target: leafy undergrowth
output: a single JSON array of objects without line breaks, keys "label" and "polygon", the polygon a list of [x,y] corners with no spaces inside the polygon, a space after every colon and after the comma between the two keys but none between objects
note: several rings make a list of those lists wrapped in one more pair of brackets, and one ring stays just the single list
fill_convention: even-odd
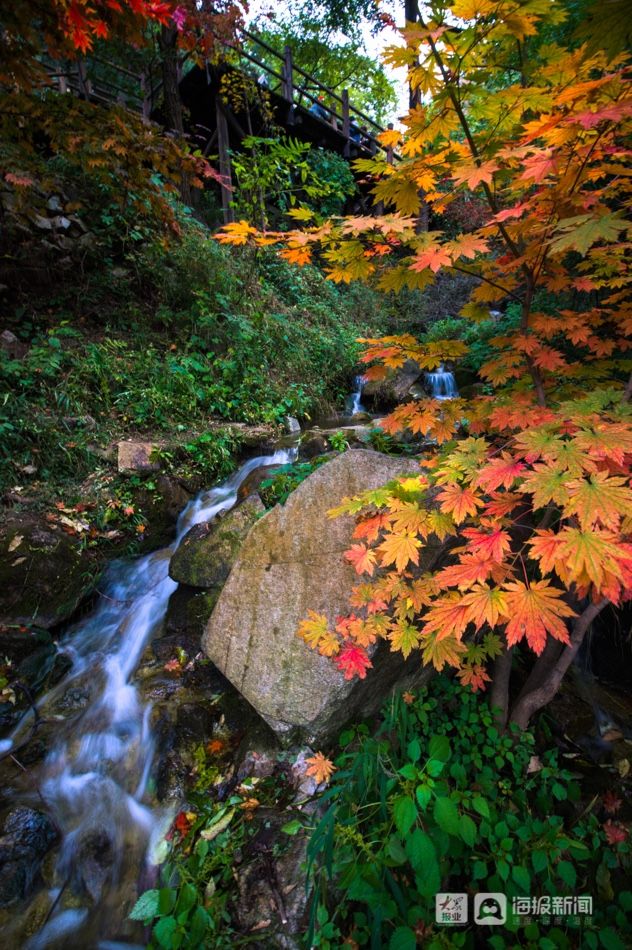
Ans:
[{"label": "leafy undergrowth", "polygon": [[[117,223],[103,208],[97,221],[89,221],[97,240],[98,259],[87,258],[83,271],[60,275],[56,286],[23,291],[14,300],[14,316],[5,326],[19,338],[15,348],[0,349],[0,493],[9,491],[15,504],[21,497],[43,501],[46,507],[61,499],[67,507],[87,502],[103,509],[93,525],[114,517],[107,503],[120,501],[120,511],[134,507],[139,491],[152,491],[152,477],[132,480],[116,475],[112,444],[129,436],[164,443],[161,460],[164,469],[193,484],[206,485],[226,476],[234,467],[239,440],[225,425],[230,422],[273,427],[288,413],[306,418],[328,406],[341,405],[357,362],[357,335],[384,325],[389,316],[381,300],[368,289],[336,289],[314,268],[299,272],[269,254],[227,249],[210,240],[206,231],[182,212],[182,237],[167,247],[151,231],[143,231],[137,243],[121,247],[115,238]],[[98,486],[101,480],[109,484],[104,495]]]},{"label": "leafy undergrowth", "polygon": [[[213,740],[196,752],[196,780],[188,796],[186,808],[177,815],[170,830],[157,847],[153,860],[160,865],[159,886],[142,893],[131,912],[131,919],[145,923],[148,950],[190,950],[211,947],[219,949],[252,945],[256,938],[240,932],[236,909],[239,898],[238,880],[242,868],[251,860],[261,858],[261,848],[256,845],[268,823],[266,816],[287,809],[295,793],[288,781],[283,762],[279,763],[272,776],[260,779],[254,777],[246,778],[221,799],[217,791],[223,787],[222,776],[231,749],[220,740]],[[266,852],[270,862],[282,855],[304,825],[288,811],[288,821],[280,829],[279,837]]]},{"label": "leafy undergrowth", "polygon": [[[321,801],[328,806],[308,848],[313,895],[310,932],[305,945],[330,949],[343,945],[411,950],[420,944],[428,948],[490,946],[496,949],[518,947],[546,949],[580,947],[623,950],[629,937],[631,847],[624,828],[617,820],[618,801],[615,794],[585,803],[572,773],[559,765],[556,751],[539,752],[530,733],[499,734],[489,709],[453,681],[438,676],[427,690],[398,697],[389,704],[375,735],[365,725],[343,732],[333,783]],[[564,913],[511,918],[512,897],[582,896],[593,897],[593,916]],[[474,893],[506,894],[510,915],[505,926],[482,926],[472,923]],[[435,894],[444,892],[468,894],[470,923],[458,928],[435,923]]]}]

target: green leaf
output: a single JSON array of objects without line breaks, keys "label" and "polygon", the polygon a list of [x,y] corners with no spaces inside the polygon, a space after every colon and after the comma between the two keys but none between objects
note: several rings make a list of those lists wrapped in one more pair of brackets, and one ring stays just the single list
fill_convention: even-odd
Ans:
[{"label": "green leaf", "polygon": [[174,888],[165,887],[160,889],[158,901],[159,901],[159,913],[162,915],[166,915],[171,913],[175,905],[177,893]]},{"label": "green leaf", "polygon": [[143,893],[136,902],[129,915],[130,919],[140,921],[150,921],[159,914],[159,889],[152,889]]},{"label": "green leaf", "polygon": [[425,810],[432,796],[432,790],[426,785],[418,785],[415,794],[418,802],[422,810]]},{"label": "green leaf", "polygon": [[396,835],[391,835],[388,842],[387,848],[387,852],[390,858],[398,865],[404,864],[408,858],[400,839]]},{"label": "green leaf", "polygon": [[560,861],[557,866],[557,871],[562,880],[571,888],[575,887],[577,876],[574,866],[569,861]]},{"label": "green leaf", "polygon": [[153,929],[153,935],[160,946],[166,950],[170,950],[173,946],[173,938],[176,928],[176,922],[173,917],[169,916],[159,920]]},{"label": "green leaf", "polygon": [[416,870],[423,869],[427,869],[432,865],[437,865],[437,858],[434,844],[428,835],[420,829],[416,828],[406,841],[405,848],[406,853],[412,866]]},{"label": "green leaf", "polygon": [[454,836],[458,836],[460,831],[460,824],[458,811],[454,802],[450,799],[446,797],[441,797],[436,800],[433,813],[435,820],[441,829]]},{"label": "green leaf", "polygon": [[513,867],[512,872],[512,876],[517,885],[519,886],[525,895],[529,895],[531,886],[531,877],[525,866],[518,865]]},{"label": "green leaf", "polygon": [[292,836],[296,835],[304,827],[301,821],[297,819],[294,819],[282,826],[281,831],[286,834]]},{"label": "green leaf", "polygon": [[478,832],[475,822],[467,815],[462,815],[460,818],[460,825],[459,829],[460,835],[463,840],[468,846],[472,847],[476,840]]},{"label": "green leaf", "polygon": [[606,214],[601,213],[597,216],[588,214],[562,219],[558,222],[555,231],[560,235],[551,242],[550,247],[551,253],[559,253],[572,249],[577,250],[580,254],[585,255],[591,246],[599,241],[613,242],[617,240],[620,232],[630,226],[630,222],[619,218],[616,213]]},{"label": "green leaf", "polygon": [[484,798],[480,796],[473,797],[473,799],[471,804],[474,810],[480,815],[485,818],[490,818],[490,812],[488,802]]},{"label": "green leaf", "polygon": [[484,861],[480,860],[476,860],[473,865],[472,874],[474,880],[481,880],[487,876],[487,865]]},{"label": "green leaf", "polygon": [[209,914],[202,906],[198,905],[195,910],[190,921],[188,934],[191,945],[195,946],[196,943],[201,943],[209,927],[210,919]]},{"label": "green leaf", "polygon": [[560,783],[556,782],[552,786],[551,791],[555,798],[561,801],[566,800],[567,796],[567,792],[565,788]]},{"label": "green leaf", "polygon": [[432,759],[436,759],[444,762],[448,761],[451,753],[449,740],[444,736],[438,735],[431,738],[429,745],[429,757]]},{"label": "green leaf", "polygon": [[626,946],[611,927],[607,927],[599,931],[599,938],[602,945],[607,950],[626,950]]},{"label": "green leaf", "polygon": [[421,755],[421,745],[418,739],[413,739],[408,745],[407,750],[407,754],[412,763],[416,763],[419,759]]},{"label": "green leaf", "polygon": [[415,822],[417,817],[417,809],[414,800],[409,796],[401,796],[395,800],[394,809],[394,818],[396,827],[402,836],[406,836]]},{"label": "green leaf", "polygon": [[415,950],[417,943],[416,937],[414,931],[408,927],[402,927],[397,928],[393,933],[389,942],[389,950]]},{"label": "green leaf", "polygon": [[430,759],[426,765],[426,770],[429,776],[434,778],[439,776],[443,770],[446,763],[440,760],[436,759]]},{"label": "green leaf", "polygon": [[534,870],[539,874],[547,868],[548,862],[547,852],[537,850],[532,852],[531,858]]},{"label": "green leaf", "polygon": [[191,883],[185,882],[180,888],[176,908],[176,912],[178,915],[189,911],[198,901],[198,894],[196,889]]}]

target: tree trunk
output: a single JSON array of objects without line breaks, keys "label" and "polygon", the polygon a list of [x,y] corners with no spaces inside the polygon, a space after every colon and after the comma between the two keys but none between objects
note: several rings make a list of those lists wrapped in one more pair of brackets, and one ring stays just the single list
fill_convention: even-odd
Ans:
[{"label": "tree trunk", "polygon": [[[179,88],[177,37],[177,28],[162,26],[159,38],[159,46],[161,54],[161,66],[163,85],[163,94],[166,126],[178,138],[184,138],[184,123],[182,103]],[[183,174],[179,186],[181,200],[190,207],[192,203],[191,186],[188,177]]]},{"label": "tree trunk", "polygon": [[[510,722],[516,723],[520,729],[526,729],[532,716],[552,700],[560,687],[562,680],[570,665],[573,661],[594,618],[609,604],[609,600],[605,598],[596,604],[590,604],[577,618],[574,624],[569,644],[565,646],[560,656],[556,659],[549,653],[549,670],[540,669],[537,678],[541,681],[538,686],[528,691],[523,690],[510,714]],[[538,663],[532,672],[535,673]]]}]

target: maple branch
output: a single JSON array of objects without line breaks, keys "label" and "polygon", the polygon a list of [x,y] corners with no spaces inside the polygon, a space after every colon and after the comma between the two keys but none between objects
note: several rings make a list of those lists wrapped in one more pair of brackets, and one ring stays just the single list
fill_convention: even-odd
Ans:
[{"label": "maple branch", "polygon": [[[450,73],[446,68],[432,35],[428,35],[428,42],[443,79],[444,85],[457,115],[470,149],[471,154],[476,161],[480,161],[481,158],[459,98],[450,79]],[[520,248],[513,240],[502,222],[495,222],[507,246],[517,259],[521,256]],[[482,186],[486,196],[488,203],[494,214],[498,214],[498,205],[491,189],[486,182],[481,182]],[[419,19],[420,25],[426,30],[428,29],[420,14]],[[523,263],[522,268],[525,275],[530,273],[527,266]]]},{"label": "maple branch", "polygon": [[462,266],[451,263],[451,268],[478,279],[485,282],[498,289],[518,302],[522,303],[522,298],[515,293],[492,280],[468,269]]},{"label": "maple branch", "polygon": [[624,391],[623,402],[629,402],[632,398],[632,371],[631,373]]},{"label": "maple branch", "polygon": [[591,603],[575,621],[569,644],[564,649],[561,655],[549,673],[545,675],[540,686],[518,699],[510,714],[510,722],[515,723],[522,729],[526,729],[532,716],[551,701],[555,695],[567,670],[575,658],[590,626],[596,617],[610,602],[607,597],[596,603]]},{"label": "maple branch", "polygon": [[514,648],[506,646],[494,661],[493,680],[489,700],[490,706],[497,709],[496,722],[500,729],[504,729],[507,723],[509,699],[509,688]]}]

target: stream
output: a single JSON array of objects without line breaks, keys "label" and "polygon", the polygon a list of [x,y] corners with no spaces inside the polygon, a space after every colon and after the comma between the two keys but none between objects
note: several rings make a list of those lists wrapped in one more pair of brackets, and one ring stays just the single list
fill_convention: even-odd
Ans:
[{"label": "stream", "polygon": [[[288,464],[297,456],[295,447],[250,459],[222,485],[201,493],[186,506],[179,516],[174,544],[136,560],[113,562],[103,578],[96,607],[68,632],[60,649],[72,662],[71,672],[37,703],[43,717],[57,719],[54,742],[42,764],[30,770],[30,784],[16,804],[46,809],[62,837],[55,870],[56,888],[49,893],[52,909],[39,932],[26,944],[27,950],[42,950],[59,946],[105,950],[133,946],[116,940],[121,931],[122,906],[128,906],[130,894],[137,886],[151,848],[162,837],[172,819],[174,811],[154,806],[149,789],[156,746],[150,724],[151,705],[142,703],[133,676],[146,645],[161,632],[170,597],[179,585],[168,576],[169,561],[184,535],[196,524],[209,521],[235,506],[241,484],[258,468]],[[90,696],[79,715],[55,716],[59,700],[74,688]],[[26,715],[9,740],[2,741],[1,753],[23,742],[32,725],[32,712]],[[88,890],[93,906],[65,906],[77,874],[83,874],[78,890]]]}]

